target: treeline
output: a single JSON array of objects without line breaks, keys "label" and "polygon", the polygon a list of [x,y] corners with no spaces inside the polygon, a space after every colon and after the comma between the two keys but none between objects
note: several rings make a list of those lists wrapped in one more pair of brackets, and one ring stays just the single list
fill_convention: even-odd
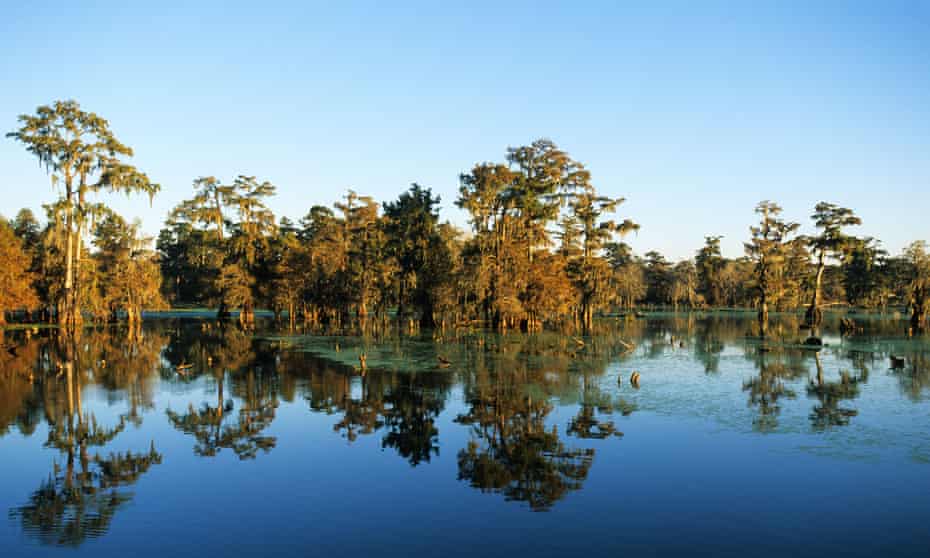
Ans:
[{"label": "treeline", "polygon": [[[415,183],[395,200],[383,203],[350,191],[331,207],[315,206],[297,223],[276,220],[266,203],[275,186],[243,175],[227,185],[212,177],[196,179],[194,198],[181,203],[173,212],[157,243],[172,302],[219,307],[221,315],[229,308],[241,308],[240,319],[246,325],[253,320],[253,308],[261,306],[307,324],[342,323],[351,318],[385,320],[390,312],[426,327],[480,321],[501,328],[539,329],[544,323],[559,324],[570,322],[589,325],[596,311],[609,309],[616,297],[613,269],[604,254],[616,237],[638,227],[630,221],[617,222],[607,217],[622,200],[600,197],[591,183],[589,172],[550,142],[543,140],[507,151],[508,164],[480,164],[462,176],[457,205],[469,211],[473,230],[467,235],[439,219],[439,196]],[[549,249],[558,237],[557,249]]]},{"label": "treeline", "polygon": [[[805,310],[808,324],[820,324],[824,307],[841,305],[885,311],[891,306],[911,309],[915,328],[924,323],[928,302],[926,288],[930,262],[924,242],[913,243],[901,256],[890,256],[876,240],[847,234],[847,229],[861,223],[851,210],[826,203],[817,204],[812,219],[818,233],[813,236],[793,235],[799,224],[783,222],[778,205],[764,201],[756,208],[761,218],[746,244],[746,256],[734,259],[722,257],[719,236],[709,236],[692,259],[672,263],[655,250],[638,257],[620,237],[639,228],[631,220],[617,221],[605,217],[622,201],[600,197],[588,182],[590,176],[552,144],[544,140],[508,151],[508,165],[480,164],[462,176],[457,205],[469,211],[472,230],[465,233],[438,218],[439,197],[416,183],[396,200],[379,205],[373,199],[350,191],[332,207],[314,206],[297,224],[282,218],[277,226],[265,202],[256,202],[257,180],[242,176],[226,187],[214,178],[197,179],[194,198],[179,205],[157,241],[169,298],[174,304],[242,308],[247,317],[257,305],[311,324],[338,323],[355,318],[384,319],[394,308],[398,317],[417,318],[423,326],[479,321],[497,328],[539,329],[544,324],[590,327],[595,313],[631,311],[638,308],[668,309],[757,308],[761,312]],[[556,184],[581,171],[580,190],[545,189],[532,183],[531,165],[564,157],[569,169],[553,166],[541,172]],[[274,187],[264,183],[259,198],[273,195]],[[538,214],[530,218],[522,207],[533,207]]]},{"label": "treeline", "polygon": [[502,162],[478,164],[462,175],[455,205],[467,212],[470,229],[463,231],[440,219],[440,197],[418,183],[384,204],[350,190],[331,207],[314,205],[298,223],[274,215],[267,204],[277,189],[271,183],[245,174],[228,181],[209,176],[194,179],[192,197],[175,207],[158,237],[156,252],[138,230],[96,199],[103,192],[156,194],[160,187],[126,162],[133,150],[115,140],[107,121],[69,101],[38,108],[36,114],[20,116],[21,128],[7,135],[23,143],[52,176],[59,197],[45,206],[46,226],[25,209],[12,221],[0,223],[0,316],[18,308],[27,311],[26,319],[54,319],[71,330],[85,318],[139,322],[142,309],[173,305],[217,308],[220,319],[237,310],[242,326],[252,326],[256,308],[267,308],[291,324],[340,326],[354,320],[387,322],[390,318],[430,328],[469,323],[504,329],[538,330],[545,325],[590,328],[596,315],[641,307],[684,308],[744,307],[758,309],[763,334],[769,312],[806,308],[808,324],[819,325],[824,307],[840,304],[869,308],[908,307],[913,329],[923,328],[930,305],[930,261],[925,242],[915,242],[900,256],[887,255],[877,240],[851,234],[860,221],[852,210],[827,203],[817,204],[812,217],[816,235],[798,236],[799,224],[783,221],[779,206],[766,200],[756,208],[760,222],[751,228],[742,258],[727,259],[720,252],[720,236],[709,236],[694,258],[672,264],[656,251],[637,257],[622,238],[640,228],[632,219],[615,217],[623,199],[604,196],[595,188],[589,171],[548,139],[508,150]]}]

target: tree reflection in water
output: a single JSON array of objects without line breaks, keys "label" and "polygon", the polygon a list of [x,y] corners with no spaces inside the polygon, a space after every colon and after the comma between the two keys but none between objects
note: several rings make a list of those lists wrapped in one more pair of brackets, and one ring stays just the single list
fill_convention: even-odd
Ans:
[{"label": "tree reflection in water", "polygon": [[448,376],[444,374],[412,374],[398,379],[397,383],[385,397],[386,407],[384,414],[384,423],[387,431],[382,440],[382,447],[393,449],[413,466],[430,461],[433,455],[439,456],[439,431],[436,425],[436,420],[444,408],[445,395],[448,389]]},{"label": "tree reflection in water", "polygon": [[[204,403],[197,409],[192,402],[185,412],[165,411],[170,422],[178,430],[195,438],[194,453],[206,457],[216,456],[222,449],[230,449],[242,460],[255,458],[260,451],[268,453],[275,447],[277,439],[263,433],[273,422],[279,404],[277,394],[277,378],[274,368],[274,356],[260,349],[256,340],[237,328],[217,326],[190,337],[182,330],[177,332],[179,339],[168,355],[169,361],[182,377],[183,381],[191,381],[201,376],[210,376],[216,383],[216,405]],[[231,392],[241,400],[237,411],[233,399],[225,399],[225,389],[227,381],[231,383]]]},{"label": "tree reflection in water", "polygon": [[513,385],[503,386],[498,385],[487,389],[478,388],[471,392],[468,402],[470,410],[456,419],[458,423],[472,426],[472,437],[467,446],[458,453],[459,479],[468,481],[471,486],[480,490],[501,493],[507,500],[526,501],[533,510],[546,510],[570,491],[580,489],[593,461],[594,449],[567,448],[561,439],[556,426],[546,427],[545,420],[552,407],[548,400],[534,398]]},{"label": "tree reflection in water", "polygon": [[810,373],[810,361],[814,363],[814,375],[807,381],[806,394],[817,402],[810,411],[809,418],[813,430],[820,431],[847,425],[859,412],[855,409],[841,404],[858,398],[861,386],[868,381],[869,373],[867,360],[874,357],[871,353],[852,351],[845,355],[836,352],[837,356],[849,360],[855,372],[844,369],[839,371],[837,380],[828,380],[821,357],[822,351],[792,347],[767,345],[760,347],[747,347],[747,358],[752,358],[759,373],[744,383],[743,389],[749,393],[749,405],[757,409],[758,414],[754,421],[754,428],[761,432],[771,432],[777,428],[782,399],[796,399],[797,393],[786,385],[786,381],[795,381]]},{"label": "tree reflection in water", "polygon": [[74,460],[74,450],[63,450],[67,455],[65,470],[56,464],[54,471],[29,498],[28,503],[11,511],[12,517],[19,517],[25,532],[35,537],[44,544],[79,546],[87,539],[106,535],[116,511],[132,499],[132,493],[120,489],[131,485],[152,466],[162,462],[162,455],[156,451],[153,444],[147,453],[112,453],[105,457],[98,455],[88,459],[85,454],[87,444],[82,444],[77,451],[80,455],[80,469],[76,470]]},{"label": "tree reflection in water", "polygon": [[854,399],[859,396],[860,390],[859,385],[868,381],[868,371],[862,358],[852,357],[858,373],[852,374],[846,370],[840,370],[838,381],[825,381],[824,376],[824,370],[818,353],[814,353],[814,358],[816,365],[816,380],[812,379],[807,388],[808,395],[817,399],[820,403],[815,405],[810,415],[811,424],[815,430],[825,430],[833,427],[848,425],[851,418],[858,414],[857,410],[840,406],[841,401]]},{"label": "tree reflection in water", "polygon": [[553,361],[549,368],[530,364],[521,355],[526,350],[518,349],[491,359],[478,355],[473,361],[473,374],[468,380],[466,388],[467,411],[456,418],[456,422],[470,427],[471,439],[457,454],[459,478],[478,490],[501,494],[506,500],[526,502],[533,511],[546,511],[570,492],[581,488],[593,463],[595,452],[593,448],[568,446],[556,425],[547,424],[547,418],[553,409],[553,397],[575,389],[581,393],[579,414],[569,421],[567,433],[578,438],[601,439],[620,434],[612,421],[599,419],[598,413],[611,414],[614,408],[589,380],[589,375],[603,375],[603,359],[596,352],[590,355],[589,362],[595,366],[582,372],[570,372],[567,361]]},{"label": "tree reflection in water", "polygon": [[436,421],[443,409],[454,377],[446,373],[416,372],[399,372],[371,369],[361,376],[351,369],[308,354],[294,353],[282,357],[280,365],[306,378],[308,403],[312,411],[339,416],[332,428],[351,443],[362,437],[384,430],[380,446],[393,449],[412,466],[430,462],[431,458],[439,453],[439,432]]},{"label": "tree reflection in water", "polygon": [[[163,458],[152,442],[147,452],[102,452],[131,423],[141,426],[142,418],[139,408],[150,404],[149,392],[140,388],[151,371],[164,343],[160,336],[132,337],[117,343],[121,330],[105,330],[86,337],[80,342],[44,337],[24,340],[16,353],[22,357],[14,370],[19,377],[28,379],[33,389],[18,418],[31,425],[31,413],[43,413],[49,430],[45,446],[60,452],[63,463],[56,461],[50,474],[29,497],[27,503],[10,511],[11,517],[18,518],[24,531],[44,544],[78,547],[86,540],[106,534],[117,511],[133,497],[127,489],[154,465],[161,463]],[[109,427],[99,424],[95,414],[82,410],[82,389],[93,381],[126,394],[130,409],[119,416],[117,424]],[[76,343],[73,347],[62,347],[62,343]],[[73,356],[73,360],[65,359],[65,354]],[[63,362],[59,371],[53,369]]]},{"label": "tree reflection in water", "polygon": [[772,432],[778,425],[778,416],[781,411],[781,398],[794,399],[797,393],[785,384],[785,380],[794,380],[805,375],[807,369],[803,362],[803,354],[799,351],[786,350],[781,348],[761,347],[747,347],[747,357],[753,361],[759,373],[743,384],[743,390],[749,393],[749,405],[756,408],[758,414],[753,421],[754,429],[761,432]]},{"label": "tree reflection in water", "polygon": [[904,359],[906,363],[903,369],[899,369],[893,371],[898,380],[901,391],[909,398],[914,401],[919,401],[925,396],[924,392],[930,392],[930,353],[922,352],[914,352]]},{"label": "tree reflection in water", "polygon": [[[129,488],[163,458],[152,443],[147,451],[113,451],[113,441],[155,408],[160,381],[188,393],[208,385],[208,403],[195,400],[179,409],[166,409],[166,418],[176,430],[191,438],[196,455],[214,456],[225,450],[245,461],[274,450],[280,441],[269,432],[282,402],[305,401],[311,413],[331,416],[331,431],[351,444],[368,435],[413,467],[427,465],[440,454],[440,421],[455,387],[462,390],[464,407],[452,418],[469,433],[464,447],[454,448],[458,479],[474,489],[526,504],[532,511],[548,510],[585,483],[600,444],[621,437],[618,417],[633,414],[635,405],[619,397],[612,371],[629,356],[642,359],[694,359],[696,373],[709,382],[727,381],[727,390],[743,390],[753,411],[752,427],[761,433],[776,430],[784,406],[803,388],[812,402],[802,415],[815,433],[848,425],[857,414],[853,401],[862,395],[871,370],[884,370],[890,343],[852,352],[826,347],[820,353],[796,347],[797,324],[773,324],[763,346],[747,334],[746,321],[717,316],[700,319],[621,320],[597,325],[597,332],[584,338],[552,334],[498,336],[479,332],[431,337],[382,335],[370,342],[400,364],[396,369],[379,368],[372,358],[365,373],[294,348],[298,338],[264,339],[206,320],[147,323],[142,336],[129,336],[118,328],[88,329],[79,342],[68,345],[51,330],[6,332],[0,357],[0,437],[15,430],[28,437],[47,424],[47,446],[60,456],[34,492],[10,512],[26,532],[47,544],[75,545],[106,533],[121,507],[133,497]],[[891,373],[904,397],[921,401],[930,385],[930,364],[918,341],[895,342],[906,356],[906,366]],[[82,407],[84,388],[93,384],[109,405],[125,405],[116,418],[103,420]],[[755,370],[746,381],[732,380],[723,355],[740,348]],[[455,364],[444,370],[423,368],[422,363],[435,363],[439,353]],[[554,420],[556,404],[571,411],[565,422]],[[865,336],[882,335],[884,325],[867,325]],[[637,349],[631,353],[627,341],[635,341]],[[650,394],[648,385],[636,397]]]}]

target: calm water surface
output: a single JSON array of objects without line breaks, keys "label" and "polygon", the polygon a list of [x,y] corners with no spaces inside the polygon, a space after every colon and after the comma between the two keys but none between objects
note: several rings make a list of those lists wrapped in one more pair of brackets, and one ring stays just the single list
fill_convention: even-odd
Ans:
[{"label": "calm water surface", "polygon": [[[863,330],[847,338],[827,326],[819,353],[796,345],[806,336],[793,318],[781,319],[767,342],[752,337],[750,316],[708,314],[605,322],[599,334],[579,339],[554,334],[498,336],[475,332],[357,337],[290,335],[267,325],[253,335],[196,318],[149,320],[140,340],[131,341],[124,330],[86,331],[72,374],[63,369],[53,332],[5,332],[0,360],[0,505],[5,513],[0,532],[0,556],[202,556],[206,555],[487,556],[597,554],[755,556],[927,556],[930,539],[930,341],[901,337],[902,320],[861,318]],[[890,369],[890,354],[905,357],[904,368]],[[638,389],[628,382],[633,370],[642,374]],[[356,370],[361,353],[367,355],[368,371]]]}]

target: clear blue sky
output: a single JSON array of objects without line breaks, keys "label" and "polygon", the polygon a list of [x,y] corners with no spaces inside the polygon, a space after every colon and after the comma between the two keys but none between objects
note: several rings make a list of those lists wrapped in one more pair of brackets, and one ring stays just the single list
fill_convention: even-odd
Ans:
[{"label": "clear blue sky", "polygon": [[[151,208],[145,198],[116,198],[114,205],[127,216],[142,218],[145,230],[155,234],[171,207],[190,194],[192,178],[210,174],[229,180],[240,172],[269,180],[280,188],[272,209],[296,220],[313,204],[331,204],[348,186],[382,201],[393,198],[415,180],[442,195],[444,216],[462,226],[466,218],[453,206],[460,173],[480,161],[502,161],[506,148],[547,136],[588,166],[603,192],[629,199],[620,212],[643,225],[631,242],[639,254],[655,248],[675,259],[693,255],[706,234],[721,234],[726,255],[740,255],[756,203],[764,198],[781,202],[789,218],[806,223],[814,203],[823,200],[850,205],[865,219],[859,232],[881,238],[894,253],[913,239],[930,239],[930,3],[881,1],[581,2],[449,2],[214,2],[6,2],[0,10],[0,131],[12,131],[17,115],[57,99],[72,99],[109,119],[117,135],[136,150],[135,163],[164,187]],[[37,210],[53,196],[48,178],[18,143],[0,137],[0,213],[11,216],[23,205]]]}]

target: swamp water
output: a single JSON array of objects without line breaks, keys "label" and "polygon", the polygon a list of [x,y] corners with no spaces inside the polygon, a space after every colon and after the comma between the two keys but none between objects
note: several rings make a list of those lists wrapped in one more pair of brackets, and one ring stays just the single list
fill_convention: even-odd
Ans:
[{"label": "swamp water", "polygon": [[[552,333],[501,336],[471,331],[366,337],[289,335],[268,325],[251,335],[198,318],[147,319],[142,338],[129,343],[125,330],[86,330],[71,372],[61,367],[52,331],[4,333],[0,372],[0,556],[307,556],[547,556],[589,553],[609,555],[822,556],[928,555],[930,544],[930,340],[904,338],[904,320],[858,317],[862,330],[845,338],[828,322],[820,352],[797,345],[806,335],[794,318],[778,318],[768,341],[750,336],[754,323],[750,314],[694,314],[602,322],[599,334],[580,339]],[[890,355],[904,357],[903,366],[891,369]],[[638,388],[628,381],[633,370],[641,374]],[[360,353],[367,356],[367,370],[358,370]]]}]

